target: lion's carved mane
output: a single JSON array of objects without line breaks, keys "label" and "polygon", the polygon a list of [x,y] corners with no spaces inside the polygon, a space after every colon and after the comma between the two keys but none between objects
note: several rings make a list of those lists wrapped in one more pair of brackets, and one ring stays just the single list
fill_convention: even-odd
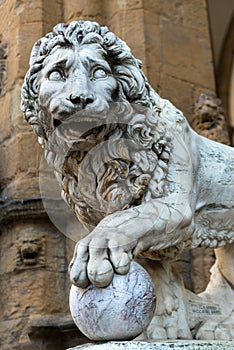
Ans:
[{"label": "lion's carved mane", "polygon": [[[163,193],[172,144],[170,130],[175,125],[179,130],[185,122],[181,112],[177,110],[167,101],[160,98],[149,85],[141,69],[141,62],[133,57],[130,50],[125,43],[106,28],[100,26],[96,23],[87,21],[75,21],[69,24],[59,24],[48,34],[34,45],[30,61],[30,68],[26,76],[22,91],[22,102],[21,107],[27,120],[39,137],[39,141],[45,148],[45,157],[55,170],[56,175],[62,187],[62,196],[75,212],[81,222],[90,229],[97,225],[103,217],[117,210],[123,210],[139,204],[148,199],[160,197]],[[56,130],[52,127],[43,111],[38,106],[38,79],[45,60],[57,47],[68,47],[85,45],[91,43],[98,43],[104,50],[113,72],[118,81],[119,91],[117,99],[106,113],[105,123],[108,123],[97,130],[93,130],[86,138],[86,143],[95,138],[95,148],[105,138],[106,143],[98,153],[104,165],[103,169],[98,168],[99,174],[94,174],[92,167],[94,163],[99,161],[91,151],[81,151],[77,142],[68,145],[70,137],[69,132],[62,127]],[[83,181],[89,184],[98,184],[93,190],[93,195],[85,196],[78,184]],[[114,120],[114,125],[109,124],[110,120]]]}]

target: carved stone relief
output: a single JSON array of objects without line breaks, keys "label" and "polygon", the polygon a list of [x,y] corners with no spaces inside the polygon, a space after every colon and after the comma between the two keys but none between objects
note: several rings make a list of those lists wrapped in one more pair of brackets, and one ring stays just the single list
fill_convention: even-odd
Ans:
[{"label": "carved stone relief", "polygon": [[45,236],[30,232],[22,233],[15,243],[16,245],[16,269],[26,269],[30,268],[41,267],[45,265],[45,244],[46,246]]},{"label": "carved stone relief", "polygon": [[193,110],[194,110],[194,116],[191,124],[194,130],[201,135],[215,141],[230,145],[230,140],[229,136],[226,122],[223,109],[222,107],[221,100],[211,93],[206,94],[201,94],[196,102],[195,102]]},{"label": "carved stone relief", "polygon": [[[141,68],[141,62],[133,57],[128,46],[106,28],[90,21],[75,21],[69,24],[60,24],[35,44],[31,54],[30,65],[22,90],[22,111],[38,136],[48,162],[53,168],[61,187],[62,196],[75,213],[80,222],[87,228],[87,236],[78,241],[70,267],[70,277],[73,284],[85,290],[90,284],[104,288],[110,284],[115,273],[124,275],[128,273],[132,258],[146,258],[152,261],[149,269],[155,285],[157,305],[154,317],[145,334],[148,339],[193,339],[234,339],[233,325],[234,311],[234,272],[228,267],[233,266],[234,219],[234,149],[201,137],[191,129],[183,114],[168,101],[160,98],[150,86]],[[208,287],[204,293],[198,296],[183,288],[180,274],[170,265],[187,249],[201,246],[215,248],[217,257]],[[225,305],[221,302],[225,290]]]}]

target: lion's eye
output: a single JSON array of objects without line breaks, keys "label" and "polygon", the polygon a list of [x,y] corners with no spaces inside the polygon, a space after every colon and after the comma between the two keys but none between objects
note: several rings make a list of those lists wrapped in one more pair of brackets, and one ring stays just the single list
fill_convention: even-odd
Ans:
[{"label": "lion's eye", "polygon": [[49,80],[54,81],[56,81],[63,80],[63,76],[61,72],[57,70],[53,70],[55,71],[51,71],[48,76]]},{"label": "lion's eye", "polygon": [[93,78],[97,79],[106,78],[108,75],[106,71],[102,68],[98,67],[100,68],[97,68],[94,70],[92,76],[93,74]]}]

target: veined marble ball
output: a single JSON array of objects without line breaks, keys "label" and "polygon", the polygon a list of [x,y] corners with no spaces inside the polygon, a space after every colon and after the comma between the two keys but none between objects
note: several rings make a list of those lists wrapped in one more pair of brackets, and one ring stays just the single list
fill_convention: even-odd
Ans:
[{"label": "veined marble ball", "polygon": [[132,261],[129,273],[125,275],[121,275],[115,274],[113,279],[110,285],[104,288],[99,288],[92,285],[85,289],[82,289],[72,285],[70,293],[70,308],[73,319],[75,323],[82,333],[92,340],[129,340],[134,338],[144,331],[149,324],[153,316],[156,305],[156,298],[153,283],[149,275],[142,266]]}]

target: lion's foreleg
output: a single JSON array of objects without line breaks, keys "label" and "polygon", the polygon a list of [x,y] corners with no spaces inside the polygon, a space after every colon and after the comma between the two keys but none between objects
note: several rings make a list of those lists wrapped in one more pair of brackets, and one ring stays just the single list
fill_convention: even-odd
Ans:
[{"label": "lion's foreleg", "polygon": [[115,272],[122,274],[126,274],[129,269],[131,259],[144,252],[152,252],[164,249],[182,243],[191,237],[193,228],[192,219],[192,214],[188,205],[182,204],[189,202],[182,199],[181,205],[176,208],[168,201],[163,199],[150,201],[139,206],[123,211],[112,214],[103,219],[89,235],[77,243],[75,253],[70,266],[70,276],[73,283],[81,287],[89,284],[90,282],[98,286],[107,286],[111,281]]}]

